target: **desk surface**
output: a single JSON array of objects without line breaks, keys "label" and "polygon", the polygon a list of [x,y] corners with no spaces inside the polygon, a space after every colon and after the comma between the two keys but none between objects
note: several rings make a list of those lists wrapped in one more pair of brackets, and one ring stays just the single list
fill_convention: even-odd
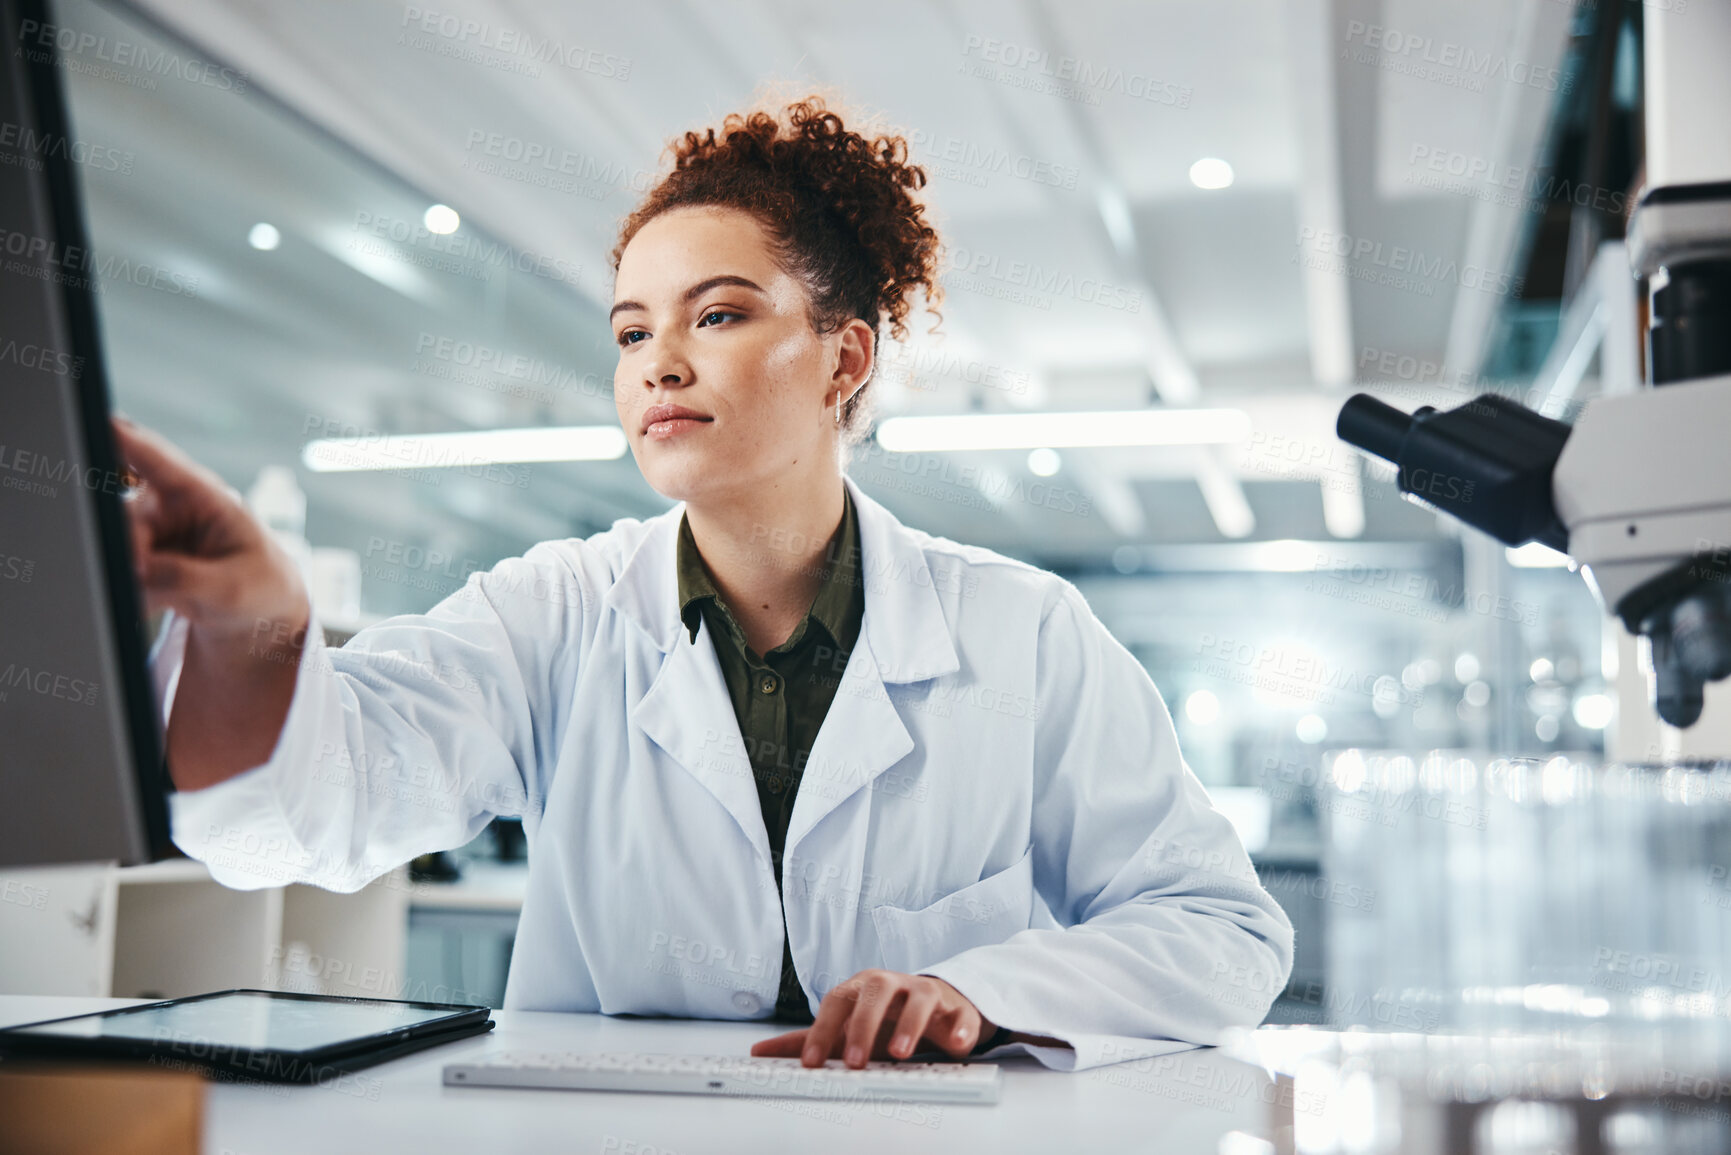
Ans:
[{"label": "desk surface", "polygon": [[[626,1155],[689,1155],[882,1152],[1060,1152],[1086,1150],[1169,1155],[1217,1155],[1222,1134],[1235,1130],[1266,1136],[1275,1087],[1263,1070],[1207,1049],[1071,1074],[1047,1071],[1028,1058],[1007,1061],[1002,1101],[993,1107],[910,1104],[845,1105],[813,1100],[447,1088],[440,1081],[444,1063],[512,1049],[744,1054],[752,1042],[774,1032],[774,1025],[497,1011],[492,1034],[446,1045],[356,1073],[332,1087],[306,1088],[214,1084],[210,1089],[203,1150],[249,1155],[397,1151],[438,1152],[572,1152]],[[131,1004],[136,1000],[0,996],[0,1026]]]}]

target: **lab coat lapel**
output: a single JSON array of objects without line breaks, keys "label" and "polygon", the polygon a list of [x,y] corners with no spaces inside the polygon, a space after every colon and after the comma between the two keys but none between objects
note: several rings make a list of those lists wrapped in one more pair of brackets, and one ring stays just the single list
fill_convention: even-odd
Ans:
[{"label": "lab coat lapel", "polygon": [[651,684],[631,711],[631,721],[712,794],[731,815],[764,862],[769,862],[769,846],[753,773],[723,675],[704,621],[694,643],[677,614],[676,534],[684,506],[682,502],[666,513],[648,521],[649,528],[606,596],[606,604],[638,622],[664,656]]},{"label": "lab coat lapel", "polygon": [[633,721],[724,805],[766,864],[769,859],[769,845],[753,772],[722,673],[704,623],[694,643],[676,644],[650,687],[633,712]]},{"label": "lab coat lapel", "polygon": [[863,629],[803,769],[786,840],[786,852],[791,858],[806,835],[826,816],[914,749],[914,742],[886,690],[868,635]]},{"label": "lab coat lapel", "polygon": [[792,857],[801,842],[823,819],[913,750],[916,744],[888,692],[887,685],[918,682],[957,671],[959,662],[935,583],[919,541],[883,506],[863,494],[850,477],[843,476],[855,505],[861,540],[860,570],[867,598],[861,631],[802,774],[786,841],[786,853]]}]

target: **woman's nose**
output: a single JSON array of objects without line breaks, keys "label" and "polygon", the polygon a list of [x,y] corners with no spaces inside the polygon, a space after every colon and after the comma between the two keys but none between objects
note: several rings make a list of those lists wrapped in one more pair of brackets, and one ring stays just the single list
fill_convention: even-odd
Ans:
[{"label": "woman's nose", "polygon": [[688,383],[691,375],[689,366],[675,349],[663,347],[642,367],[642,384],[652,390],[661,386],[678,387]]}]

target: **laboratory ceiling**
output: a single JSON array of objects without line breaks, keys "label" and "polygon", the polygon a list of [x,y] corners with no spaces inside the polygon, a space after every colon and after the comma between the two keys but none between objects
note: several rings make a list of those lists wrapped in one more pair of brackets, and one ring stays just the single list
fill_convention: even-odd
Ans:
[{"label": "laboratory ceiling", "polygon": [[[205,83],[83,97],[86,132],[172,141],[187,169],[225,172],[204,197],[198,180],[97,183],[93,211],[111,230],[151,237],[202,275],[196,309],[158,293],[109,320],[138,348],[126,389],[223,473],[239,480],[266,461],[295,462],[307,437],[345,427],[403,432],[612,419],[609,247],[670,139],[764,95],[823,89],[910,135],[949,254],[941,339],[922,317],[880,375],[880,414],[1215,405],[1244,408],[1257,431],[1240,449],[1070,450],[1052,478],[1029,476],[1023,453],[956,455],[924,474],[862,448],[853,472],[867,491],[918,527],[1056,565],[1098,565],[1125,544],[1345,537],[1412,540],[1439,533],[1430,513],[1357,486],[1358,461],[1331,437],[1333,413],[1353,388],[1384,387],[1413,405],[1428,388],[1475,374],[1517,277],[1533,208],[1507,189],[1539,163],[1569,35],[1572,5],[1548,0],[947,0],[541,3],[528,0],[431,0],[424,4],[319,0],[136,0],[146,20],[246,77],[245,98],[217,99]],[[630,460],[536,467],[527,483],[398,484],[346,473],[306,481],[334,536],[354,539],[371,523],[435,539],[460,555],[515,552],[537,538],[587,533],[665,508]],[[460,211],[466,236],[524,255],[513,278],[456,278],[391,233],[436,200]],[[539,399],[493,371],[494,386],[468,388],[450,350],[465,340],[552,370],[556,386]],[[1231,165],[1230,187],[1199,188],[1191,168],[1206,157]],[[215,328],[222,352],[191,367],[176,355]],[[257,219],[281,229],[283,244],[263,253],[243,243]],[[282,105],[281,129],[263,130],[247,103],[261,96]],[[236,238],[229,255],[193,239],[220,225]],[[396,352],[379,358],[368,342],[387,331]]]}]

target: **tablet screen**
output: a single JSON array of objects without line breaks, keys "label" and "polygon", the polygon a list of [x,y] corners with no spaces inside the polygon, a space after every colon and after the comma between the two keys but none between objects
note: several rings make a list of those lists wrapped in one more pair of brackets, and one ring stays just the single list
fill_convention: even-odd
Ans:
[{"label": "tablet screen", "polygon": [[462,1013],[451,1008],[384,1001],[357,1000],[332,1001],[292,998],[274,998],[265,993],[244,992],[138,1009],[119,1014],[93,1015],[18,1029],[16,1035],[197,1044],[248,1050],[307,1051],[386,1032],[420,1025]]}]

